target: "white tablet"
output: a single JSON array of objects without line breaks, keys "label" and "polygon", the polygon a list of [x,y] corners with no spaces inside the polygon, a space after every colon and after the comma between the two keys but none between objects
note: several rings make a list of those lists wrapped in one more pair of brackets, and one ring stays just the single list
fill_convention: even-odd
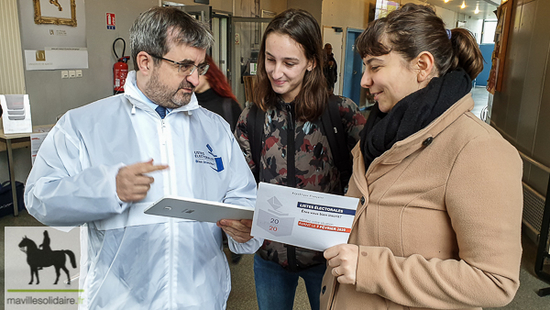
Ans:
[{"label": "white tablet", "polygon": [[239,206],[219,202],[215,202],[198,199],[172,196],[166,196],[156,202],[144,211],[145,214],[181,218],[205,222],[216,222],[222,219],[232,219],[236,220],[245,219],[252,219],[254,214],[254,209],[250,207]]}]

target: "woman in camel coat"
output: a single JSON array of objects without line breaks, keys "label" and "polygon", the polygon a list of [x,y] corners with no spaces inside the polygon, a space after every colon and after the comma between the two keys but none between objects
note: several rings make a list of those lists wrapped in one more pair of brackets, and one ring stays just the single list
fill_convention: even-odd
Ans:
[{"label": "woman in camel coat", "polygon": [[366,67],[361,83],[375,96],[377,103],[368,119],[361,141],[354,149],[354,170],[347,195],[361,198],[348,243],[327,249],[324,254],[329,266],[326,271],[321,292],[322,309],[474,309],[503,306],[512,300],[518,287],[521,256],[522,179],[522,163],[517,151],[495,130],[469,112],[475,106],[470,93],[472,79],[482,70],[482,59],[475,40],[467,30],[457,28],[447,32],[442,22],[429,7],[408,4],[384,18],[373,22],[357,41],[357,46]]}]

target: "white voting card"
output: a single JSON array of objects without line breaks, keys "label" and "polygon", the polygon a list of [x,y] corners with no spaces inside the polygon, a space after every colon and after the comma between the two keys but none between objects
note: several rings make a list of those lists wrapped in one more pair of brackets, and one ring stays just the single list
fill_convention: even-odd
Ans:
[{"label": "white voting card", "polygon": [[353,222],[359,199],[337,195],[299,189],[266,183],[260,183],[258,191],[251,234],[252,236],[319,251],[323,251],[330,247],[347,242]]},{"label": "white voting card", "polygon": [[182,218],[192,220],[214,223],[222,219],[232,219],[236,220],[247,219],[253,219],[254,209],[249,207],[234,205],[191,198],[170,196],[166,196],[156,202],[144,211],[144,213],[154,215]]}]

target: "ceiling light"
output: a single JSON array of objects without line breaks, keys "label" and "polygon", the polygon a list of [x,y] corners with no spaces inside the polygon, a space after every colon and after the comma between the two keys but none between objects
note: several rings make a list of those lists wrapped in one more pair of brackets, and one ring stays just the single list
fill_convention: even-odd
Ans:
[{"label": "ceiling light", "polygon": [[451,0],[444,0],[444,3],[447,3]]},{"label": "ceiling light", "polygon": [[479,9],[479,3],[476,4],[476,9],[474,11],[475,14],[478,14],[480,12]]},{"label": "ceiling light", "polygon": [[459,7],[462,9],[464,9],[466,6],[465,1],[463,0],[463,2],[461,6]]}]

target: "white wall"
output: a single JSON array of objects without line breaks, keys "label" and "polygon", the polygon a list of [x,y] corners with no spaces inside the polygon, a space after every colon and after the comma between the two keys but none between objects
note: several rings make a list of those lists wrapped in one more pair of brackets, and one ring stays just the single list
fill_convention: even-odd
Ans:
[{"label": "white wall", "polygon": [[302,9],[307,11],[311,14],[312,14],[319,24],[320,25],[321,25],[322,19],[322,3],[325,1],[319,0],[288,0],[287,3],[287,7],[289,8],[293,8]]},{"label": "white wall", "polygon": [[475,37],[478,44],[480,44],[482,29],[483,24],[483,20],[479,19],[469,16],[466,15],[462,20],[463,20],[467,21],[464,27],[465,28],[471,31]]},{"label": "white wall", "polygon": [[[459,21],[465,23],[463,27],[471,31],[474,35],[479,43],[481,37],[482,25],[482,20],[470,15],[462,14],[449,10],[443,8],[438,6],[434,6],[437,15],[445,22],[446,28],[451,29],[456,28]],[[404,0],[400,2],[403,4],[408,3],[425,4],[425,2],[420,0]]]},{"label": "white wall", "polygon": [[[286,10],[288,6],[287,4],[288,0],[260,0],[260,5],[261,9],[277,13],[281,13],[282,11]],[[235,1],[237,0],[232,0]]]},{"label": "white wall", "polygon": [[328,27],[336,26],[345,29],[349,27],[358,29],[362,29],[366,28],[368,22],[369,8],[369,3],[375,3],[375,0],[349,0],[345,1],[333,0],[324,0],[322,3],[322,15],[321,22],[322,26],[330,26]]},{"label": "white wall", "polygon": [[348,0],[343,3],[343,1],[335,0],[324,0],[322,3],[322,9],[321,28],[324,30],[331,27],[339,27],[343,29],[341,44],[342,44],[342,48],[340,52],[342,56],[340,60],[338,60],[338,79],[334,89],[338,94],[342,94],[343,80],[343,74],[345,63],[345,51],[346,33],[348,28],[359,29],[364,29],[367,27],[369,16],[369,10],[375,6],[376,0]]},{"label": "white wall", "polygon": [[443,20],[447,29],[451,29],[456,27],[457,17],[457,13],[440,7],[435,6],[435,10],[437,15]]},{"label": "white wall", "polygon": [[[61,25],[53,25],[35,24],[34,19],[29,17],[34,16],[34,6],[32,1],[24,1],[19,0],[19,13],[21,17],[20,23],[21,33],[26,35],[21,37],[23,47],[28,49],[35,50],[44,49],[45,44],[50,44],[45,47],[86,47],[86,38],[85,34],[86,28],[86,21],[85,10],[80,9],[84,7],[84,0],[76,0],[75,4],[77,8],[76,13],[77,27]],[[56,17],[56,14],[47,14],[47,8],[56,12],[56,7],[52,5],[47,6],[42,3],[41,8],[42,16],[51,16]],[[63,7],[64,18],[69,18],[71,12],[69,7]],[[48,33],[51,30],[55,31],[62,30],[66,35],[57,35],[53,36]],[[47,43],[45,43],[46,39],[43,38],[47,38]],[[62,1],[61,4],[66,5]]]}]

